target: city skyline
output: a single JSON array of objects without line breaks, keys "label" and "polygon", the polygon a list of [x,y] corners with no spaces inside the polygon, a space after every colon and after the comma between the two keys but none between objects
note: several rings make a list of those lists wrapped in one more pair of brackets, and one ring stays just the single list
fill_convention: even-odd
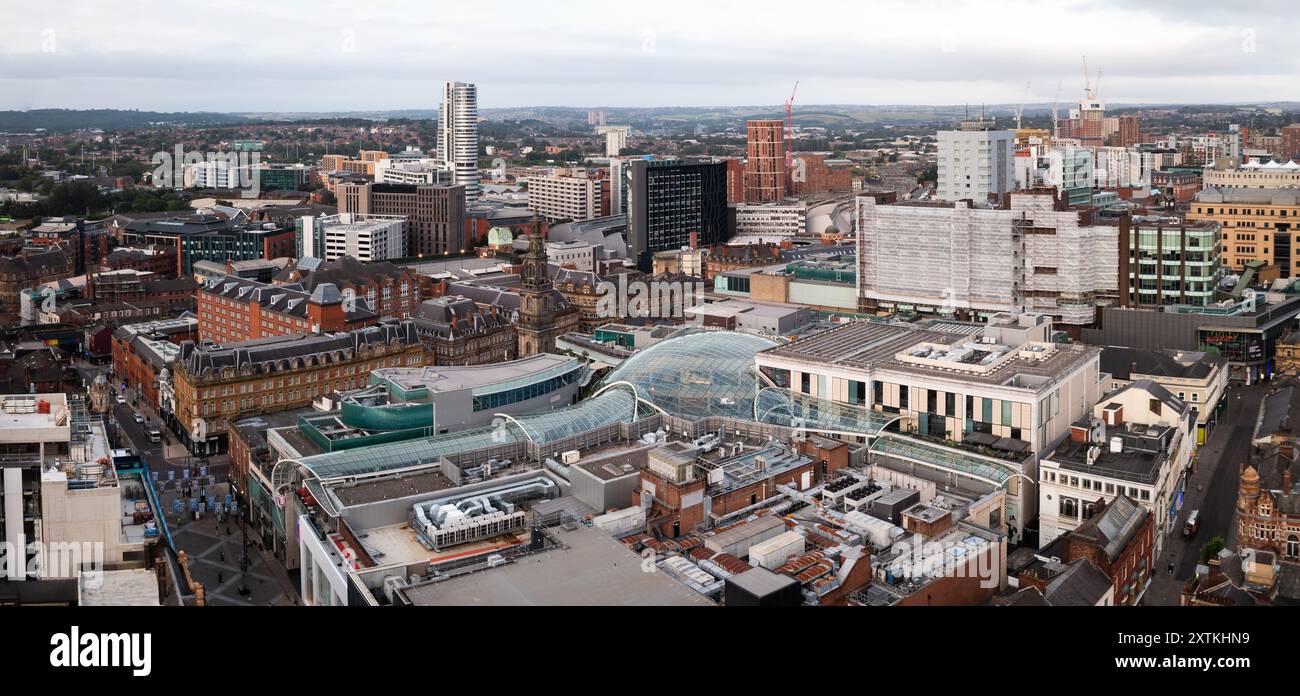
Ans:
[{"label": "city skyline", "polygon": [[[1130,103],[1214,103],[1300,100],[1293,76],[1300,60],[1285,50],[1299,25],[1281,0],[1237,8],[1206,3],[1151,2],[1139,7],[1101,0],[1094,2],[1012,3],[995,12],[974,2],[876,2],[845,7],[823,2],[800,8],[806,22],[789,23],[785,12],[739,12],[740,3],[664,4],[612,14],[576,8],[561,18],[541,7],[511,4],[512,24],[495,24],[451,3],[393,3],[372,7],[352,2],[292,2],[272,7],[243,3],[200,3],[192,13],[177,17],[152,0],[139,7],[147,21],[112,6],[22,7],[23,20],[0,29],[6,70],[0,80],[0,109],[115,108],[167,111],[352,111],[436,108],[440,82],[448,78],[486,86],[479,100],[482,109],[547,105],[674,106],[686,107],[781,103],[795,79],[804,104],[873,104],[1050,103],[1074,101],[1083,91],[1083,55],[1093,73],[1102,70],[1101,99]],[[271,41],[251,31],[212,32],[213,22],[189,21],[207,15],[250,26],[276,26]],[[1014,29],[1013,17],[1034,18],[1041,31]],[[910,21],[900,25],[879,21],[904,9]],[[1105,27],[1105,31],[1072,31],[1079,25]]]}]

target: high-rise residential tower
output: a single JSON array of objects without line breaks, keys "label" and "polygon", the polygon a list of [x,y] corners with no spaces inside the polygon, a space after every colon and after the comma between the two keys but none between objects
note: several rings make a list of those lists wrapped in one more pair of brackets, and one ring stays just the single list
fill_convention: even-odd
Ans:
[{"label": "high-rise residential tower", "polygon": [[747,161],[745,175],[745,203],[759,203],[781,201],[785,195],[786,179],[784,122],[778,119],[766,120],[751,120],[747,122]]},{"label": "high-rise residential tower", "polygon": [[937,198],[948,201],[968,199],[982,205],[990,195],[999,196],[1014,189],[1014,131],[998,131],[972,126],[956,130],[938,131],[938,183]]},{"label": "high-rise residential tower", "polygon": [[476,85],[448,80],[444,84],[438,131],[438,153],[452,172],[452,183],[465,186],[465,198],[467,204],[477,200],[479,193],[478,162],[478,118]]}]

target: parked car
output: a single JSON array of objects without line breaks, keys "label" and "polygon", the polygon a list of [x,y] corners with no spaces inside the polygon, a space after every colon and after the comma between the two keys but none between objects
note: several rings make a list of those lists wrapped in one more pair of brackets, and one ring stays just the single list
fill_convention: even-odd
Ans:
[{"label": "parked car", "polygon": [[134,414],[134,419],[136,423],[141,424],[145,423],[145,419],[142,415],[138,414]]},{"label": "parked car", "polygon": [[124,405],[127,403],[125,397],[118,393],[115,398],[117,403]]},{"label": "parked car", "polygon": [[1184,536],[1189,538],[1193,537],[1197,533],[1199,521],[1199,509],[1191,511],[1186,521],[1183,532]]}]

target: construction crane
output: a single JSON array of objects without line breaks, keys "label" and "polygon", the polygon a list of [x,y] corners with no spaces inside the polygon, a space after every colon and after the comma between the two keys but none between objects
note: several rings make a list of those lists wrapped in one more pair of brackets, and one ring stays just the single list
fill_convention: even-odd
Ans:
[{"label": "construction crane", "polygon": [[792,120],[792,112],[795,95],[799,82],[795,81],[790,97],[785,101],[786,119],[786,141],[785,164],[788,172],[792,165],[792,141],[793,137]]},{"label": "construction crane", "polygon": [[1083,57],[1083,66],[1085,78],[1085,96],[1086,100],[1091,101],[1096,100],[1099,93],[1099,89],[1101,76],[1101,70],[1099,70],[1097,80],[1095,86],[1091,80],[1087,65],[1086,54]]}]

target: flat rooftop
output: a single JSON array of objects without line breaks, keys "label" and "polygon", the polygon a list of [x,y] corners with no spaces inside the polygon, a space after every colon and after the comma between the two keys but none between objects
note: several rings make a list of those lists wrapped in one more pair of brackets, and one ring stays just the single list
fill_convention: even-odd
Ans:
[{"label": "flat rooftop", "polygon": [[[1108,443],[1097,445],[1101,452],[1092,463],[1088,463],[1088,452],[1092,444],[1087,442],[1077,442],[1067,439],[1052,454],[1048,459],[1068,471],[1107,477],[1142,484],[1153,484],[1158,480],[1161,469],[1168,456],[1163,450],[1158,452],[1130,448],[1126,443],[1122,452],[1111,452]],[[1156,428],[1162,433],[1173,428],[1160,426]]]},{"label": "flat rooftop", "polygon": [[491,552],[528,541],[526,536],[504,535],[457,545],[436,551],[430,550],[425,547],[406,523],[402,523],[368,529],[358,535],[359,540],[379,566],[388,566],[396,564],[407,565],[426,562],[438,563]]},{"label": "flat rooftop", "polygon": [[455,484],[437,469],[399,477],[369,480],[349,485],[330,485],[329,490],[342,505],[349,507],[356,506],[398,498],[454,488]]},{"label": "flat rooftop", "polygon": [[571,530],[556,527],[549,530],[563,546],[528,556],[505,565],[407,589],[403,593],[413,604],[421,606],[447,605],[530,606],[538,605],[677,606],[710,606],[714,603],[663,572],[643,573],[639,555],[603,532],[586,526],[579,526]]},{"label": "flat rooftop", "polygon": [[160,606],[157,576],[153,571],[146,569],[112,570],[111,571],[83,572],[81,577],[79,605],[84,606]]},{"label": "flat rooftop", "polygon": [[[973,339],[952,333],[920,329],[905,325],[864,322],[853,322],[762,351],[758,354],[760,362],[764,356],[791,358],[802,361],[863,369],[884,369],[929,376],[947,376],[967,382],[1025,387],[1015,381],[1019,376],[1047,380],[1066,375],[1085,361],[1100,353],[1100,348],[1078,344],[1055,344],[1055,350],[1038,351],[1046,356],[1040,359],[1029,359],[1016,356],[985,372],[964,370],[954,363],[951,369],[901,361],[897,356],[925,344],[944,344],[956,351]],[[1024,346],[991,345],[988,347],[1018,353]]]},{"label": "flat rooftop", "polygon": [[547,353],[507,362],[473,366],[429,366],[417,368],[383,368],[375,370],[371,373],[380,378],[389,380],[404,390],[424,388],[434,392],[449,392],[496,384],[518,378],[539,375],[549,370],[562,371],[578,367],[581,363],[575,358]]},{"label": "flat rooftop", "polygon": [[[58,393],[39,394],[0,395],[0,442],[28,443],[45,442],[68,442],[71,438],[66,394]],[[41,402],[47,404],[46,412],[42,413]]]}]

